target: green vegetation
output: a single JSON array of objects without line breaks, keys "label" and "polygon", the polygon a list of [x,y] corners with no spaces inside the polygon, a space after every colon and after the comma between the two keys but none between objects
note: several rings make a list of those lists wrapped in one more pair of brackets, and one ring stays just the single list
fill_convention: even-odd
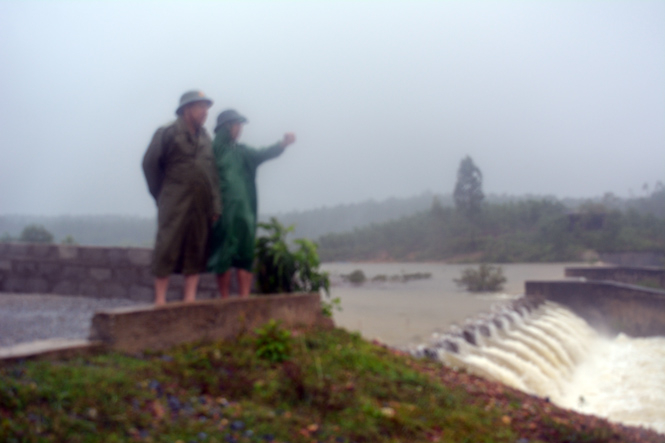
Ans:
[{"label": "green vegetation", "polygon": [[266,231],[266,235],[258,237],[256,241],[256,264],[257,282],[261,293],[266,294],[290,292],[317,292],[322,289],[329,295],[329,278],[327,273],[318,271],[320,263],[316,243],[306,239],[298,239],[293,242],[300,247],[295,251],[291,251],[286,241],[286,235],[293,230],[293,226],[286,228],[273,217],[270,223],[260,223],[259,227]]},{"label": "green vegetation", "polygon": [[478,269],[470,268],[465,269],[459,279],[453,279],[458,286],[465,288],[470,292],[494,292],[501,291],[506,280],[501,267],[499,266],[493,266],[482,263]]},{"label": "green vegetation", "polygon": [[333,311],[341,309],[341,300],[337,297],[330,299],[330,282],[328,273],[319,271],[320,262],[316,244],[308,239],[297,239],[293,242],[300,247],[292,252],[286,240],[286,235],[293,230],[293,226],[286,228],[273,217],[269,223],[259,223],[259,227],[267,233],[258,237],[256,241],[256,257],[255,264],[257,279],[257,284],[262,294],[271,294],[289,292],[317,292],[324,290],[328,300],[322,300],[321,304],[323,316],[332,317]]},{"label": "green vegetation", "polygon": [[61,242],[61,244],[66,245],[79,245],[71,235],[67,235]]},{"label": "green vegetation", "polygon": [[37,243],[53,243],[53,235],[45,228],[41,225],[29,225],[24,228],[18,240],[22,242]]},{"label": "green vegetation", "polygon": [[484,200],[484,194],[482,190],[482,172],[474,163],[470,156],[466,156],[460,163],[457,174],[457,181],[453,193],[456,209],[469,218],[477,217],[481,210],[482,201]]},{"label": "green vegetation", "polygon": [[560,410],[548,403],[445,368],[432,361],[418,360],[362,340],[358,335],[339,330],[295,330],[290,336],[291,349],[281,364],[256,352],[268,343],[282,341],[283,335],[267,341],[250,334],[233,341],[186,345],[164,352],[130,356],[111,353],[65,361],[31,361],[0,367],[0,441],[7,442],[210,442],[292,442],[513,442],[523,438],[532,443],[551,441],[626,442],[631,440],[602,420],[589,424],[592,418]]},{"label": "green vegetation", "polygon": [[256,355],[271,362],[276,363],[282,362],[289,359],[291,352],[291,335],[289,331],[280,327],[278,322],[273,319],[260,328],[255,331],[256,335]]},{"label": "green vegetation", "polygon": [[350,274],[342,275],[342,278],[347,281],[354,284],[362,284],[367,280],[366,276],[362,270],[358,269],[353,271]]},{"label": "green vegetation", "polygon": [[388,281],[405,283],[414,280],[427,279],[431,278],[431,273],[424,273],[417,272],[413,273],[408,273],[396,274],[389,276],[382,274],[377,275],[372,278],[371,282],[384,282]]},{"label": "green vegetation", "polygon": [[[600,203],[587,203],[572,212],[562,203],[554,199],[541,199],[511,202],[500,204],[484,204],[480,213],[470,220],[466,214],[451,207],[444,207],[435,200],[430,211],[421,212],[402,219],[358,229],[350,233],[325,235],[319,239],[321,259],[325,261],[358,260],[385,260],[408,261],[443,260],[455,262],[547,262],[580,260],[584,251],[612,252],[627,251],[665,251],[665,220],[656,215],[631,209],[623,211],[612,209]],[[665,190],[659,190],[652,200],[656,204],[665,204],[665,200],[657,200]]]}]

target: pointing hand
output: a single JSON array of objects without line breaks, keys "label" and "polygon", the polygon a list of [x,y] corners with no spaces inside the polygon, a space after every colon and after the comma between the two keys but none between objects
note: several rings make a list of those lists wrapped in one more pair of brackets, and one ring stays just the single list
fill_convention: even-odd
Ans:
[{"label": "pointing hand", "polygon": [[282,147],[286,147],[294,143],[296,139],[294,133],[286,133],[283,138],[282,143],[281,141]]}]

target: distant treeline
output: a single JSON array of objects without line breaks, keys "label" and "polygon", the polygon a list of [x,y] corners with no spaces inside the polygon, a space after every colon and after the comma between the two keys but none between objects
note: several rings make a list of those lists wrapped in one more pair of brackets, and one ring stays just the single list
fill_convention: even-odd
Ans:
[{"label": "distant treeline", "polygon": [[[592,200],[574,199],[558,200],[550,197],[528,196],[487,195],[481,216],[473,225],[454,210],[452,194],[425,193],[411,198],[392,198],[379,202],[373,201],[274,215],[284,225],[295,225],[295,231],[289,238],[306,238],[320,242],[322,259],[329,260],[371,259],[384,257],[394,259],[445,259],[466,254],[471,258],[480,256],[495,261],[526,261],[561,260],[573,258],[581,248],[604,250],[610,249],[662,247],[662,232],[656,228],[665,225],[665,192],[660,188],[650,195],[638,198],[622,199],[609,194]],[[152,247],[157,221],[150,217],[114,216],[30,216],[0,215],[0,241],[16,240],[27,225],[41,225],[53,234],[55,243],[72,240],[79,245]],[[603,229],[578,233],[568,225],[578,211],[607,213]],[[596,237],[607,239],[601,246]],[[571,242],[575,236],[585,239]],[[547,243],[558,237],[557,244]],[[268,220],[268,214],[260,220]]]},{"label": "distant treeline", "polygon": [[595,201],[587,201],[572,208],[555,199],[546,198],[484,204],[479,214],[471,218],[452,207],[443,205],[435,199],[430,209],[398,220],[357,229],[350,233],[324,235],[319,240],[321,259],[325,261],[354,260],[381,260],[412,261],[435,260],[505,262],[542,262],[578,260],[593,257],[593,252],[639,251],[665,251],[665,190],[660,189],[647,197],[625,201],[609,195]]},{"label": "distant treeline", "polygon": [[156,231],[156,222],[153,218],[124,216],[100,215],[93,216],[0,216],[0,240],[9,241],[18,239],[25,226],[34,225],[42,226],[53,235],[55,243],[62,243],[71,240],[80,245],[103,246],[123,246],[152,247]]}]

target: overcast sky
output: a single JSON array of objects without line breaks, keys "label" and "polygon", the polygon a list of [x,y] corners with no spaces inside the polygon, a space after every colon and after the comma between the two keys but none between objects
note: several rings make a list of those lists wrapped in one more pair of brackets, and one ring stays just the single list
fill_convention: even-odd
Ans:
[{"label": "overcast sky", "polygon": [[148,193],[140,165],[145,150],[156,128],[172,120],[181,93],[199,88],[215,100],[206,125],[210,131],[219,112],[232,106],[250,119],[241,139],[250,145],[266,146],[293,130],[299,140],[281,157],[259,168],[260,213],[273,213],[362,201],[453,191],[460,160],[468,153],[483,172],[485,193],[546,194],[561,197],[591,197],[610,192],[623,196],[643,194],[642,185],[665,181],[665,1],[464,1],[344,1],[236,2],[146,1],[124,2],[0,1],[0,214],[119,214],[152,216],[156,207]]}]

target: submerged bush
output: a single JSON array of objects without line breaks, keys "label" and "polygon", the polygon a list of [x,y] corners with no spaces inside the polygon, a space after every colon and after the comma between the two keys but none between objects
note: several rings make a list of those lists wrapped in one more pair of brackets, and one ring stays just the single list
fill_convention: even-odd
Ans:
[{"label": "submerged bush", "polygon": [[359,269],[355,270],[349,274],[341,276],[344,278],[344,279],[354,284],[361,284],[365,282],[366,281],[366,277],[363,271]]},{"label": "submerged bush", "polygon": [[478,269],[468,268],[463,271],[461,278],[454,280],[457,285],[461,287],[465,287],[467,291],[474,292],[494,292],[502,290],[506,279],[500,266],[494,266],[486,264],[481,264]]}]

